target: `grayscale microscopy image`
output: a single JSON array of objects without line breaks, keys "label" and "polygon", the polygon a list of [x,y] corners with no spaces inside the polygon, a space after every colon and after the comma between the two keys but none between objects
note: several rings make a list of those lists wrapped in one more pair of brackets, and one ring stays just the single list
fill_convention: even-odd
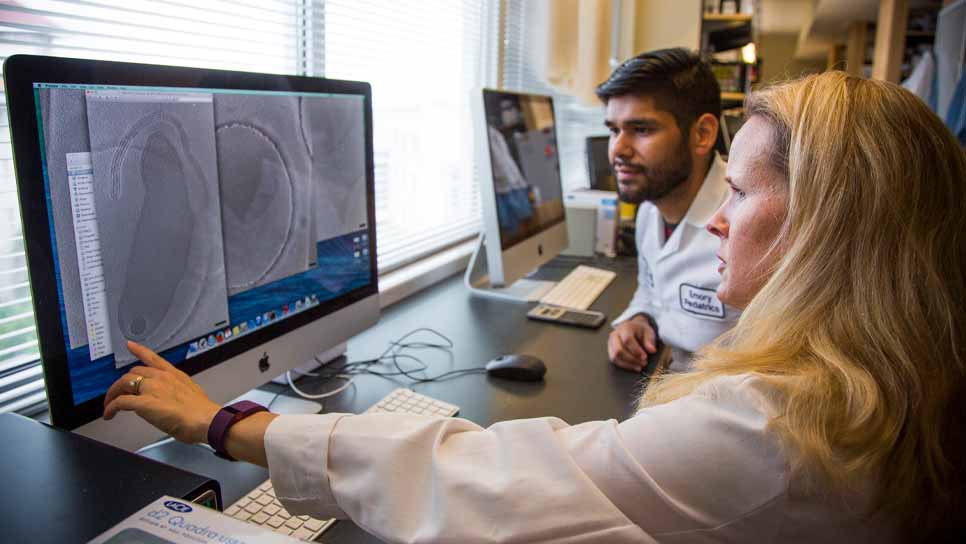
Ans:
[{"label": "grayscale microscopy image", "polygon": [[134,360],[124,344],[128,338],[158,351],[205,334],[227,323],[228,311],[219,196],[216,171],[213,111],[212,102],[173,102],[145,97],[143,101],[109,100],[90,94],[87,101],[97,212],[113,347],[118,367]]},{"label": "grayscale microscopy image", "polygon": [[87,331],[80,280],[66,165],[66,154],[90,151],[84,90],[41,88],[39,94],[43,126],[46,158],[60,274],[64,297],[70,348],[75,349],[88,343]]},{"label": "grayscale microscopy image", "polygon": [[356,98],[311,98],[303,97],[301,101],[302,129],[312,156],[313,228],[316,240],[323,240],[358,230],[366,224],[365,186],[366,188],[363,102]]},{"label": "grayscale microscopy image", "polygon": [[298,101],[297,97],[216,94],[214,108],[218,174],[220,187],[228,288],[229,295],[245,291],[306,270],[309,264],[311,245],[309,226],[309,178],[312,165],[300,131]]}]

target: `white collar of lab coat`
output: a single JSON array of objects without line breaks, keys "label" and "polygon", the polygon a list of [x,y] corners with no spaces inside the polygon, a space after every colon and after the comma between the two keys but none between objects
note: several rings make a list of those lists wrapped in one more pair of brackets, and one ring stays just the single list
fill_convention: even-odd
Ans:
[{"label": "white collar of lab coat", "polygon": [[[708,172],[700,189],[682,221],[703,230],[723,200],[728,187],[725,181],[726,171],[726,162],[715,152]],[[668,239],[664,241],[664,222],[656,208],[652,218],[652,223],[646,231],[644,243],[652,247],[658,256],[659,260],[678,251],[680,247],[684,229],[677,227]]]},{"label": "white collar of lab coat", "polygon": [[726,162],[715,151],[709,170],[701,187],[684,218],[687,223],[699,228],[704,228],[723,201],[723,197],[728,188],[725,181],[726,173]]}]

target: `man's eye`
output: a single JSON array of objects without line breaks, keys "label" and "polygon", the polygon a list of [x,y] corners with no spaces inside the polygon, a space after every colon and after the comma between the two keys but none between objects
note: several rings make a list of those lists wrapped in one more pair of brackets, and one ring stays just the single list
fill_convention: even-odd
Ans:
[{"label": "man's eye", "polygon": [[648,127],[638,127],[634,129],[636,133],[642,135],[646,135],[651,133],[652,129]]},{"label": "man's eye", "polygon": [[619,129],[616,127],[608,127],[608,130],[610,134],[615,136],[619,133]]}]

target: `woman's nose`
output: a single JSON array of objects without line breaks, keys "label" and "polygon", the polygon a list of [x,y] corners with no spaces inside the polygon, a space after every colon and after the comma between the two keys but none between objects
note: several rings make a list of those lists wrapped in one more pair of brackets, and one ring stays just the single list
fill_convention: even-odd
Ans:
[{"label": "woman's nose", "polygon": [[718,209],[706,225],[706,229],[712,234],[722,239],[728,238],[729,225],[725,217],[724,211],[730,197],[718,208]]}]

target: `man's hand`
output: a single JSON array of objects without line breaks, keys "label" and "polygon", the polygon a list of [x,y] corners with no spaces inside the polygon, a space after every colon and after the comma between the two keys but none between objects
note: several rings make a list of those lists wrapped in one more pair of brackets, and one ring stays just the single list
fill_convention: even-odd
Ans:
[{"label": "man's hand", "polygon": [[647,364],[648,355],[656,352],[657,336],[655,331],[651,326],[647,317],[639,314],[628,320],[617,325],[610,335],[608,341],[608,357],[611,362],[621,368],[636,372],[642,372]]}]

